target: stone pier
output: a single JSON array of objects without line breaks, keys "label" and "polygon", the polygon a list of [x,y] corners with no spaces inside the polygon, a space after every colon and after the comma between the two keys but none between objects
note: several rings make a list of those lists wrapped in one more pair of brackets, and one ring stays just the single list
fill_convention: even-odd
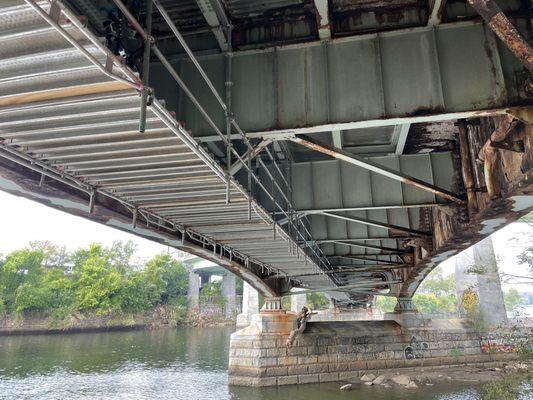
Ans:
[{"label": "stone pier", "polygon": [[398,372],[420,367],[429,368],[477,363],[496,365],[504,361],[517,358],[516,353],[503,353],[488,351],[482,335],[466,328],[460,320],[427,320],[425,326],[408,327],[394,321],[308,322],[306,331],[297,337],[292,348],[286,348],[286,340],[291,330],[295,328],[295,313],[271,310],[254,315],[249,326],[232,334],[230,348],[229,373],[229,383],[233,385],[257,387],[355,380],[367,372],[379,374],[391,370]]}]

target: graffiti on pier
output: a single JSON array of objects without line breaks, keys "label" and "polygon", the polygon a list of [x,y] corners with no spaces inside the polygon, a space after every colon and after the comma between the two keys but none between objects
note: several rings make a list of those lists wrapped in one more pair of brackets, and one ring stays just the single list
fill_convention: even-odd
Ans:
[{"label": "graffiti on pier", "polygon": [[428,343],[419,340],[414,336],[412,336],[411,340],[408,346],[406,346],[404,350],[405,358],[407,360],[424,358],[425,351],[429,349]]},{"label": "graffiti on pier", "polygon": [[480,337],[481,352],[485,354],[502,353],[512,353],[517,352],[517,346],[512,340],[508,340],[504,338],[495,338],[491,336],[485,337]]}]

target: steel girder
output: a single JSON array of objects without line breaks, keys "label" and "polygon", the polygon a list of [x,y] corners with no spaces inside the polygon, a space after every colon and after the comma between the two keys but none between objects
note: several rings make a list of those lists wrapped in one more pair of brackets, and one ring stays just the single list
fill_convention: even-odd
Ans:
[{"label": "steel girder", "polygon": [[[508,107],[528,104],[531,100],[521,89],[523,68],[510,51],[499,43],[491,29],[478,22],[463,22],[357,36],[321,42],[303,43],[259,50],[236,52],[233,56],[234,88],[232,96],[234,114],[249,137],[282,137],[285,133],[303,134],[431,121],[438,121],[504,113]],[[224,117],[196,78],[194,66],[185,59],[179,58],[172,63],[180,70],[183,79],[191,83],[190,88],[220,126],[224,125]],[[187,126],[199,135],[212,136],[211,130],[187,99],[179,94],[169,96],[169,105],[187,120]],[[224,55],[206,55],[197,57],[216,88],[224,90]],[[169,93],[169,88],[176,87],[161,73],[154,82],[155,89]]]}]

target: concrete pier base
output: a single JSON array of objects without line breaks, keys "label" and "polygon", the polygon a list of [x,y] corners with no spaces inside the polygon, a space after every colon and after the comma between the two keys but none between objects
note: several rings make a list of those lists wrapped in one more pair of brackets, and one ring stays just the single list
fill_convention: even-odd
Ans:
[{"label": "concrete pier base", "polygon": [[252,325],[231,335],[229,369],[229,384],[256,387],[354,380],[369,371],[379,374],[389,371],[400,372],[405,368],[431,367],[498,362],[517,358],[517,354],[486,351],[482,345],[481,335],[465,328],[460,320],[438,322],[434,321],[426,327],[408,328],[395,321],[309,322],[305,333],[298,335],[292,348],[285,347],[286,340],[295,323],[294,313],[259,313],[252,318]]}]

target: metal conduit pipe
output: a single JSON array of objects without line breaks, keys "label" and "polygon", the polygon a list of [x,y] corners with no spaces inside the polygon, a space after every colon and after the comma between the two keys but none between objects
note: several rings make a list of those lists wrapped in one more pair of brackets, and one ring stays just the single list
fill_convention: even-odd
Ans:
[{"label": "metal conduit pipe", "polygon": [[[148,34],[148,38],[146,41],[145,39],[144,48],[142,70],[142,81],[144,86],[147,87],[149,83],[151,41],[154,39],[151,37],[152,23],[152,13],[153,5],[152,0],[146,0],[146,29]],[[146,89],[141,92],[141,104],[140,111],[139,132],[144,134],[146,126],[146,113],[149,93]]]}]

